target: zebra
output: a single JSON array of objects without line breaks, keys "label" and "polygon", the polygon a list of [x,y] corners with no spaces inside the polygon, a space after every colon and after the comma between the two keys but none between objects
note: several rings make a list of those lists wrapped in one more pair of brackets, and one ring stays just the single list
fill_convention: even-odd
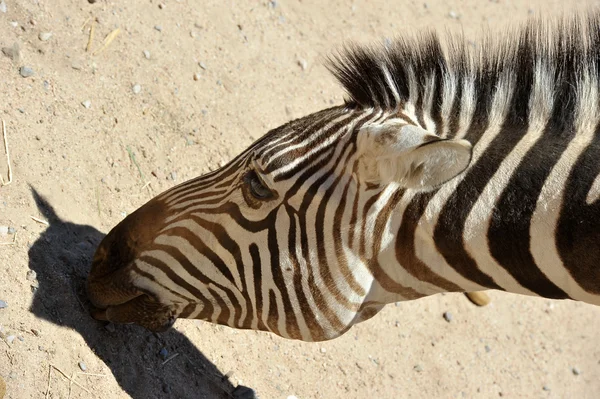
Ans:
[{"label": "zebra", "polygon": [[119,323],[136,323],[154,331],[166,330],[179,318],[195,318],[236,328],[268,331],[285,338],[307,341],[323,341],[339,337],[355,324],[373,317],[388,303],[411,300],[443,292],[468,292],[494,289],[519,294],[600,303],[600,13],[551,21],[532,20],[498,39],[488,34],[476,48],[454,34],[445,39],[430,31],[371,46],[350,45],[329,57],[327,66],[348,94],[345,102],[274,128],[223,167],[164,191],[124,219],[110,231],[96,250],[86,286],[94,318]]}]

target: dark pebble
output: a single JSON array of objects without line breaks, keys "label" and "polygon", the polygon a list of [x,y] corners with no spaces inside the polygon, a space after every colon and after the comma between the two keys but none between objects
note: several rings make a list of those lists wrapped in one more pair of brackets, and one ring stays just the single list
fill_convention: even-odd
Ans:
[{"label": "dark pebble", "polygon": [[5,301],[1,300],[0,301],[0,309],[8,307],[8,305]]},{"label": "dark pebble", "polygon": [[162,388],[163,392],[168,394],[169,393],[171,392],[171,388],[168,384],[164,383],[162,386]]},{"label": "dark pebble", "polygon": [[159,352],[159,355],[163,360],[167,358],[168,356],[168,350],[166,348],[162,348]]}]

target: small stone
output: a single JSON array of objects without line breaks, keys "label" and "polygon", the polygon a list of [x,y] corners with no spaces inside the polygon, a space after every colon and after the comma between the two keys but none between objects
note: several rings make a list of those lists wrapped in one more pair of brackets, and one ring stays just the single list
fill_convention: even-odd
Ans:
[{"label": "small stone", "polygon": [[140,85],[139,84],[135,84],[134,86],[133,84],[132,90],[134,94],[138,94],[140,93],[142,89]]},{"label": "small stone", "polygon": [[16,233],[16,229],[13,227],[9,226],[8,229],[8,234],[14,234]]},{"label": "small stone", "polygon": [[200,61],[198,64],[200,67],[201,68],[204,70],[208,69],[207,68],[204,62]]},{"label": "small stone", "polygon": [[[277,1],[272,0],[268,2],[270,3],[269,4],[271,8],[276,8],[278,4],[277,5]],[[290,397],[287,398],[290,399]]]},{"label": "small stone", "polygon": [[423,370],[422,366],[418,364],[414,366],[413,369],[418,372],[422,372]]},{"label": "small stone", "polygon": [[115,328],[114,324],[110,323],[105,326],[105,328],[106,330],[112,333],[113,332],[115,332]]},{"label": "small stone", "polygon": [[53,35],[53,33],[51,32],[41,32],[38,37],[39,37],[39,40],[44,41],[44,42],[49,40]]},{"label": "small stone", "polygon": [[485,345],[485,350],[488,354],[491,350],[491,348],[487,345]]},{"label": "small stone", "polygon": [[32,328],[31,331],[36,337],[39,337],[40,335],[40,331],[36,329]]},{"label": "small stone", "polygon": [[542,389],[545,391],[549,391],[551,390],[549,386],[545,385],[544,385]]},{"label": "small stone", "polygon": [[7,7],[6,3],[2,0],[1,2],[0,0],[0,12],[5,13],[7,12]]},{"label": "small stone", "polygon": [[451,313],[446,311],[446,312],[443,313],[443,317],[447,322],[451,322],[453,318],[452,314]]},{"label": "small stone", "polygon": [[199,73],[195,73],[193,76],[193,80],[196,81],[200,80],[201,76]]},{"label": "small stone", "polygon": [[96,3],[97,0],[88,0],[88,3],[92,4]]},{"label": "small stone", "polygon": [[158,6],[159,9],[164,9],[165,7],[166,6],[162,3],[159,3]]},{"label": "small stone", "polygon": [[71,65],[71,68],[75,70],[80,70],[82,69],[82,65],[81,64],[77,62],[73,62]]},{"label": "small stone", "polygon": [[154,29],[158,31],[158,32],[162,32],[162,26],[158,25],[154,26]]},{"label": "small stone", "polygon": [[91,106],[91,102],[90,100],[86,100],[81,103],[86,109],[89,109]]},{"label": "small stone", "polygon": [[85,363],[81,361],[78,364],[80,369],[85,372],[87,369],[87,367]]},{"label": "small stone", "polygon": [[459,19],[459,15],[454,11],[450,11],[448,14],[449,17],[453,19]]},{"label": "small stone", "polygon": [[150,59],[151,55],[150,51],[146,50],[145,51],[144,49],[143,54],[146,59]]},{"label": "small stone", "polygon": [[173,171],[173,172],[170,173],[170,179],[174,181],[177,180],[177,173]]},{"label": "small stone", "polygon": [[159,352],[159,356],[164,360],[168,357],[168,350],[166,348],[162,348]]},{"label": "small stone", "polygon": [[298,64],[304,72],[307,68],[307,61],[303,59],[300,59],[296,62],[298,62]]},{"label": "small stone", "polygon": [[2,309],[8,307],[8,305],[5,301],[1,300],[0,301],[0,309]]},{"label": "small stone", "polygon": [[12,27],[17,28],[19,25],[17,21],[11,21],[10,24]]},{"label": "small stone", "polygon": [[8,226],[0,226],[0,235],[7,235],[8,233],[8,228],[9,230]]},{"label": "small stone", "polygon": [[168,394],[169,393],[171,392],[171,388],[168,384],[164,383],[162,386],[162,388],[163,392]]},{"label": "small stone", "polygon": [[20,336],[18,336],[17,339],[22,342],[24,342],[24,337]]},{"label": "small stone", "polygon": [[581,374],[581,372],[577,367],[573,367],[572,369],[572,373],[577,376]]},{"label": "small stone", "polygon": [[326,353],[326,348],[322,347],[321,349],[320,347],[320,352],[322,353]]},{"label": "small stone", "polygon": [[2,53],[6,56],[12,59],[13,62],[17,63],[19,62],[21,53],[20,52],[20,48],[19,44],[15,42],[12,47],[3,47],[2,49]]},{"label": "small stone", "polygon": [[29,281],[35,281],[37,277],[36,272],[33,270],[28,270],[26,275],[26,279]]},{"label": "small stone", "polygon": [[10,344],[12,344],[16,337],[17,336],[11,335],[10,335],[6,337],[6,341]]},{"label": "small stone", "polygon": [[27,66],[24,66],[20,68],[20,75],[24,78],[30,77],[34,75],[34,72],[32,68]]}]

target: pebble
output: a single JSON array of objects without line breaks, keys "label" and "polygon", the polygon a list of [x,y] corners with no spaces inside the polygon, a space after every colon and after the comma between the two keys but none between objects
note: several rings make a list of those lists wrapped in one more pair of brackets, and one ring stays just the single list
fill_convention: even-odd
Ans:
[{"label": "pebble", "polygon": [[111,323],[110,323],[105,326],[105,328],[106,330],[112,333],[113,332],[115,332],[115,326]]},{"label": "pebble", "polygon": [[473,303],[478,306],[485,306],[489,304],[490,303],[490,299],[488,295],[484,292],[482,291],[473,291],[471,292],[466,292],[465,294],[469,300]]},{"label": "pebble", "polygon": [[146,59],[150,59],[151,55],[150,51],[146,50],[145,51],[144,49],[143,54]]},{"label": "pebble", "polygon": [[488,354],[491,350],[491,349],[489,345],[485,345],[485,350]]},{"label": "pebble", "polygon": [[459,19],[459,18],[458,14],[454,11],[450,11],[448,14],[449,17],[453,19]]},{"label": "pebble", "polygon": [[299,59],[298,61],[298,65],[300,66],[303,71],[305,71],[307,68],[307,61],[303,59]]},{"label": "pebble", "polygon": [[40,335],[40,331],[36,329],[32,328],[31,331],[36,337],[39,337]]},{"label": "pebble", "polygon": [[545,391],[549,391],[551,390],[549,386],[545,385],[544,385],[542,389]]},{"label": "pebble", "polygon": [[8,226],[0,226],[0,235],[6,235],[8,234],[8,230],[9,230]]},{"label": "pebble", "polygon": [[414,366],[413,369],[418,372],[422,372],[423,370],[422,366],[418,364]]},{"label": "pebble", "polygon": [[30,77],[34,75],[34,72],[32,68],[27,66],[24,66],[20,68],[20,75],[24,78]]},{"label": "pebble", "polygon": [[12,344],[14,340],[17,337],[13,335],[10,335],[6,337],[6,341],[10,344]]},{"label": "pebble", "polygon": [[89,109],[91,106],[91,102],[90,100],[86,100],[81,103],[85,108]]},{"label": "pebble", "polygon": [[14,43],[12,47],[3,47],[2,49],[2,53],[13,60],[13,62],[18,62],[20,59],[20,48],[18,44],[19,43]]},{"label": "pebble", "polygon": [[7,12],[7,7],[6,3],[2,0],[1,2],[0,0],[0,12],[5,13]]},{"label": "pebble", "polygon": [[196,81],[200,80],[201,76],[199,73],[195,73],[193,76],[194,81]]},{"label": "pebble", "polygon": [[166,6],[162,3],[159,3],[158,6],[159,9],[164,9],[165,7]]},{"label": "pebble", "polygon": [[169,393],[171,392],[171,388],[168,384],[164,383],[162,386],[162,388],[163,392],[168,394]]},{"label": "pebble", "polygon": [[444,312],[443,315],[444,319],[448,322],[451,322],[453,318],[452,314],[449,312]]},{"label": "pebble", "polygon": [[41,32],[38,37],[42,41],[48,41],[53,35],[53,33],[51,32]]},{"label": "pebble", "polygon": [[8,305],[5,301],[1,300],[0,301],[0,309],[2,309],[8,307]]},{"label": "pebble", "polygon": [[200,61],[198,64],[200,67],[201,68],[204,70],[208,69],[207,68],[204,62]]},{"label": "pebble", "polygon": [[14,234],[16,233],[16,229],[13,227],[9,226],[8,229],[8,234]]},{"label": "pebble", "polygon": [[168,350],[166,348],[162,348],[159,352],[159,356],[164,360],[168,357]]},{"label": "pebble", "polygon": [[170,175],[170,179],[174,181],[177,180],[177,173],[175,172],[171,172]]},{"label": "pebble", "polygon": [[140,93],[142,89],[140,85],[139,84],[135,84],[132,88],[132,90],[134,94],[138,94]]},{"label": "pebble", "polygon": [[29,270],[28,272],[27,270],[26,278],[28,281],[32,281],[36,280],[37,276],[36,272],[33,270]]},{"label": "pebble", "polygon": [[12,27],[17,28],[19,24],[18,23],[17,21],[11,21],[10,24]]},{"label": "pebble", "polygon": [[322,353],[326,353],[326,348],[322,347],[321,349],[320,347],[320,352]]},{"label": "pebble", "polygon": [[572,373],[577,376],[578,375],[582,374],[581,373],[581,372],[577,367],[573,367],[572,369]]},{"label": "pebble", "polygon": [[154,29],[160,32],[162,32],[162,26],[158,25],[157,25],[153,27],[155,28]]},{"label": "pebble", "polygon": [[80,369],[85,372],[87,369],[87,367],[85,363],[81,361],[78,364]]}]

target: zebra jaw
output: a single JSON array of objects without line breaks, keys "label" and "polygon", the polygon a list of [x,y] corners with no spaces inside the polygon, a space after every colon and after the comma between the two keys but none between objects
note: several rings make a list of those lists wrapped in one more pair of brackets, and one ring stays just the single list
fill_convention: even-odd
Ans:
[{"label": "zebra jaw", "polygon": [[443,139],[417,126],[396,120],[389,120],[384,123],[365,126],[359,132],[357,143],[358,150],[361,155],[359,159],[359,175],[369,182],[383,184],[397,183],[402,187],[411,189],[426,190],[435,188],[460,174],[468,167],[472,154],[472,145],[466,140]]}]

